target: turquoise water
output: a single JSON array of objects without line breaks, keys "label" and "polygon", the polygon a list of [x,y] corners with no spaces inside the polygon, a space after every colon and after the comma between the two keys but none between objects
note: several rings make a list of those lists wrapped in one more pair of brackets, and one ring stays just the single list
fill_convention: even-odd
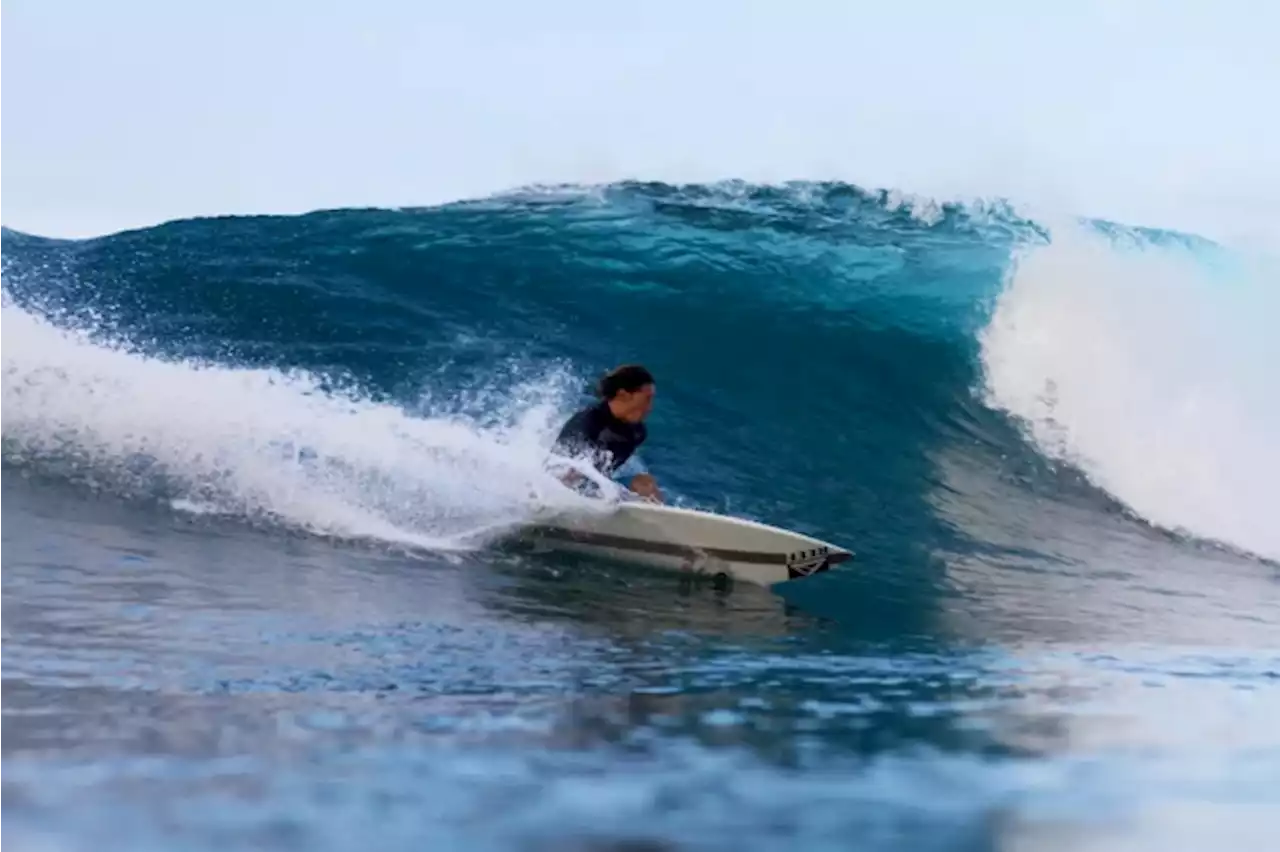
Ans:
[{"label": "turquoise water", "polygon": [[[1198,239],[1095,222],[1036,224],[999,207],[945,207],[840,185],[628,185],[519,194],[429,209],[193,220],[81,242],[4,232],[4,840],[30,848],[824,849],[1140,849],[1265,848],[1280,800],[1280,692],[1280,547],[1268,494],[1279,470],[1267,366],[1280,353],[1258,319],[1275,301],[1259,266]],[[541,450],[600,369],[643,360],[659,378],[645,461],[676,500],[806,531],[856,551],[857,560],[828,574],[771,588],[720,591],[668,575],[588,560],[518,555],[474,536],[528,516],[530,501],[568,500],[540,469]],[[293,449],[306,446],[326,462],[301,465]]]}]

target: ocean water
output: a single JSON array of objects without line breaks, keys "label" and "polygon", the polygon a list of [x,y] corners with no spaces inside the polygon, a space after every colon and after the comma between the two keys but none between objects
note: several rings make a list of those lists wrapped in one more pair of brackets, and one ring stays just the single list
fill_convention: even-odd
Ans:
[{"label": "ocean water", "polygon": [[[1280,466],[1276,265],[1193,236],[1100,221],[1041,221],[1001,205],[950,205],[842,184],[758,185],[553,187],[430,208],[198,219],[76,242],[3,232],[3,833],[11,849],[1015,850],[1269,848],[1280,829]],[[514,554],[493,538],[541,504],[574,501],[540,467],[546,444],[600,370],[634,359],[655,371],[659,392],[644,456],[673,500],[803,530],[856,551],[856,559],[827,574],[769,588],[710,589],[677,576],[584,559]]]}]

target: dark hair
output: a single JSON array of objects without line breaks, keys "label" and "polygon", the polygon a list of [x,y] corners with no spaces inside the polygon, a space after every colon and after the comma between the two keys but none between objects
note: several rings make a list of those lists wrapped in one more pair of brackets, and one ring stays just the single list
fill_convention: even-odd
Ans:
[{"label": "dark hair", "polygon": [[652,375],[645,367],[635,364],[629,364],[615,368],[604,375],[600,380],[597,386],[597,394],[605,400],[610,400],[621,391],[635,392],[647,385],[655,383]]}]

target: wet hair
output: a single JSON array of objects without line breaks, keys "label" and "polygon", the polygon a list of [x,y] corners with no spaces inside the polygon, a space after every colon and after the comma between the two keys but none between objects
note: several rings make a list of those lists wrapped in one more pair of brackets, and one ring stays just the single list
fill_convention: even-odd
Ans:
[{"label": "wet hair", "polygon": [[615,368],[604,375],[600,380],[597,386],[597,393],[603,400],[611,400],[621,391],[635,392],[647,385],[655,383],[652,375],[645,367],[635,364],[629,364]]}]

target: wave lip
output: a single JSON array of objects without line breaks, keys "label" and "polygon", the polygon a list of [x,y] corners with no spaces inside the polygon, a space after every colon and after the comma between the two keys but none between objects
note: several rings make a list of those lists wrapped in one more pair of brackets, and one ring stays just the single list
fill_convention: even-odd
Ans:
[{"label": "wave lip", "polygon": [[1009,268],[1005,287],[980,341],[987,403],[1018,418],[1037,448],[1049,458],[1073,465],[1141,518],[1169,530],[1223,544],[1271,559],[1280,559],[1280,524],[1276,523],[1274,493],[1280,482],[1280,405],[1274,392],[1274,364],[1280,364],[1280,340],[1267,325],[1280,314],[1280,298],[1265,269],[1224,265],[1221,256],[1192,244],[1163,244],[1132,234],[1107,233],[1092,228],[1058,229],[1049,243],[1026,249]]}]

